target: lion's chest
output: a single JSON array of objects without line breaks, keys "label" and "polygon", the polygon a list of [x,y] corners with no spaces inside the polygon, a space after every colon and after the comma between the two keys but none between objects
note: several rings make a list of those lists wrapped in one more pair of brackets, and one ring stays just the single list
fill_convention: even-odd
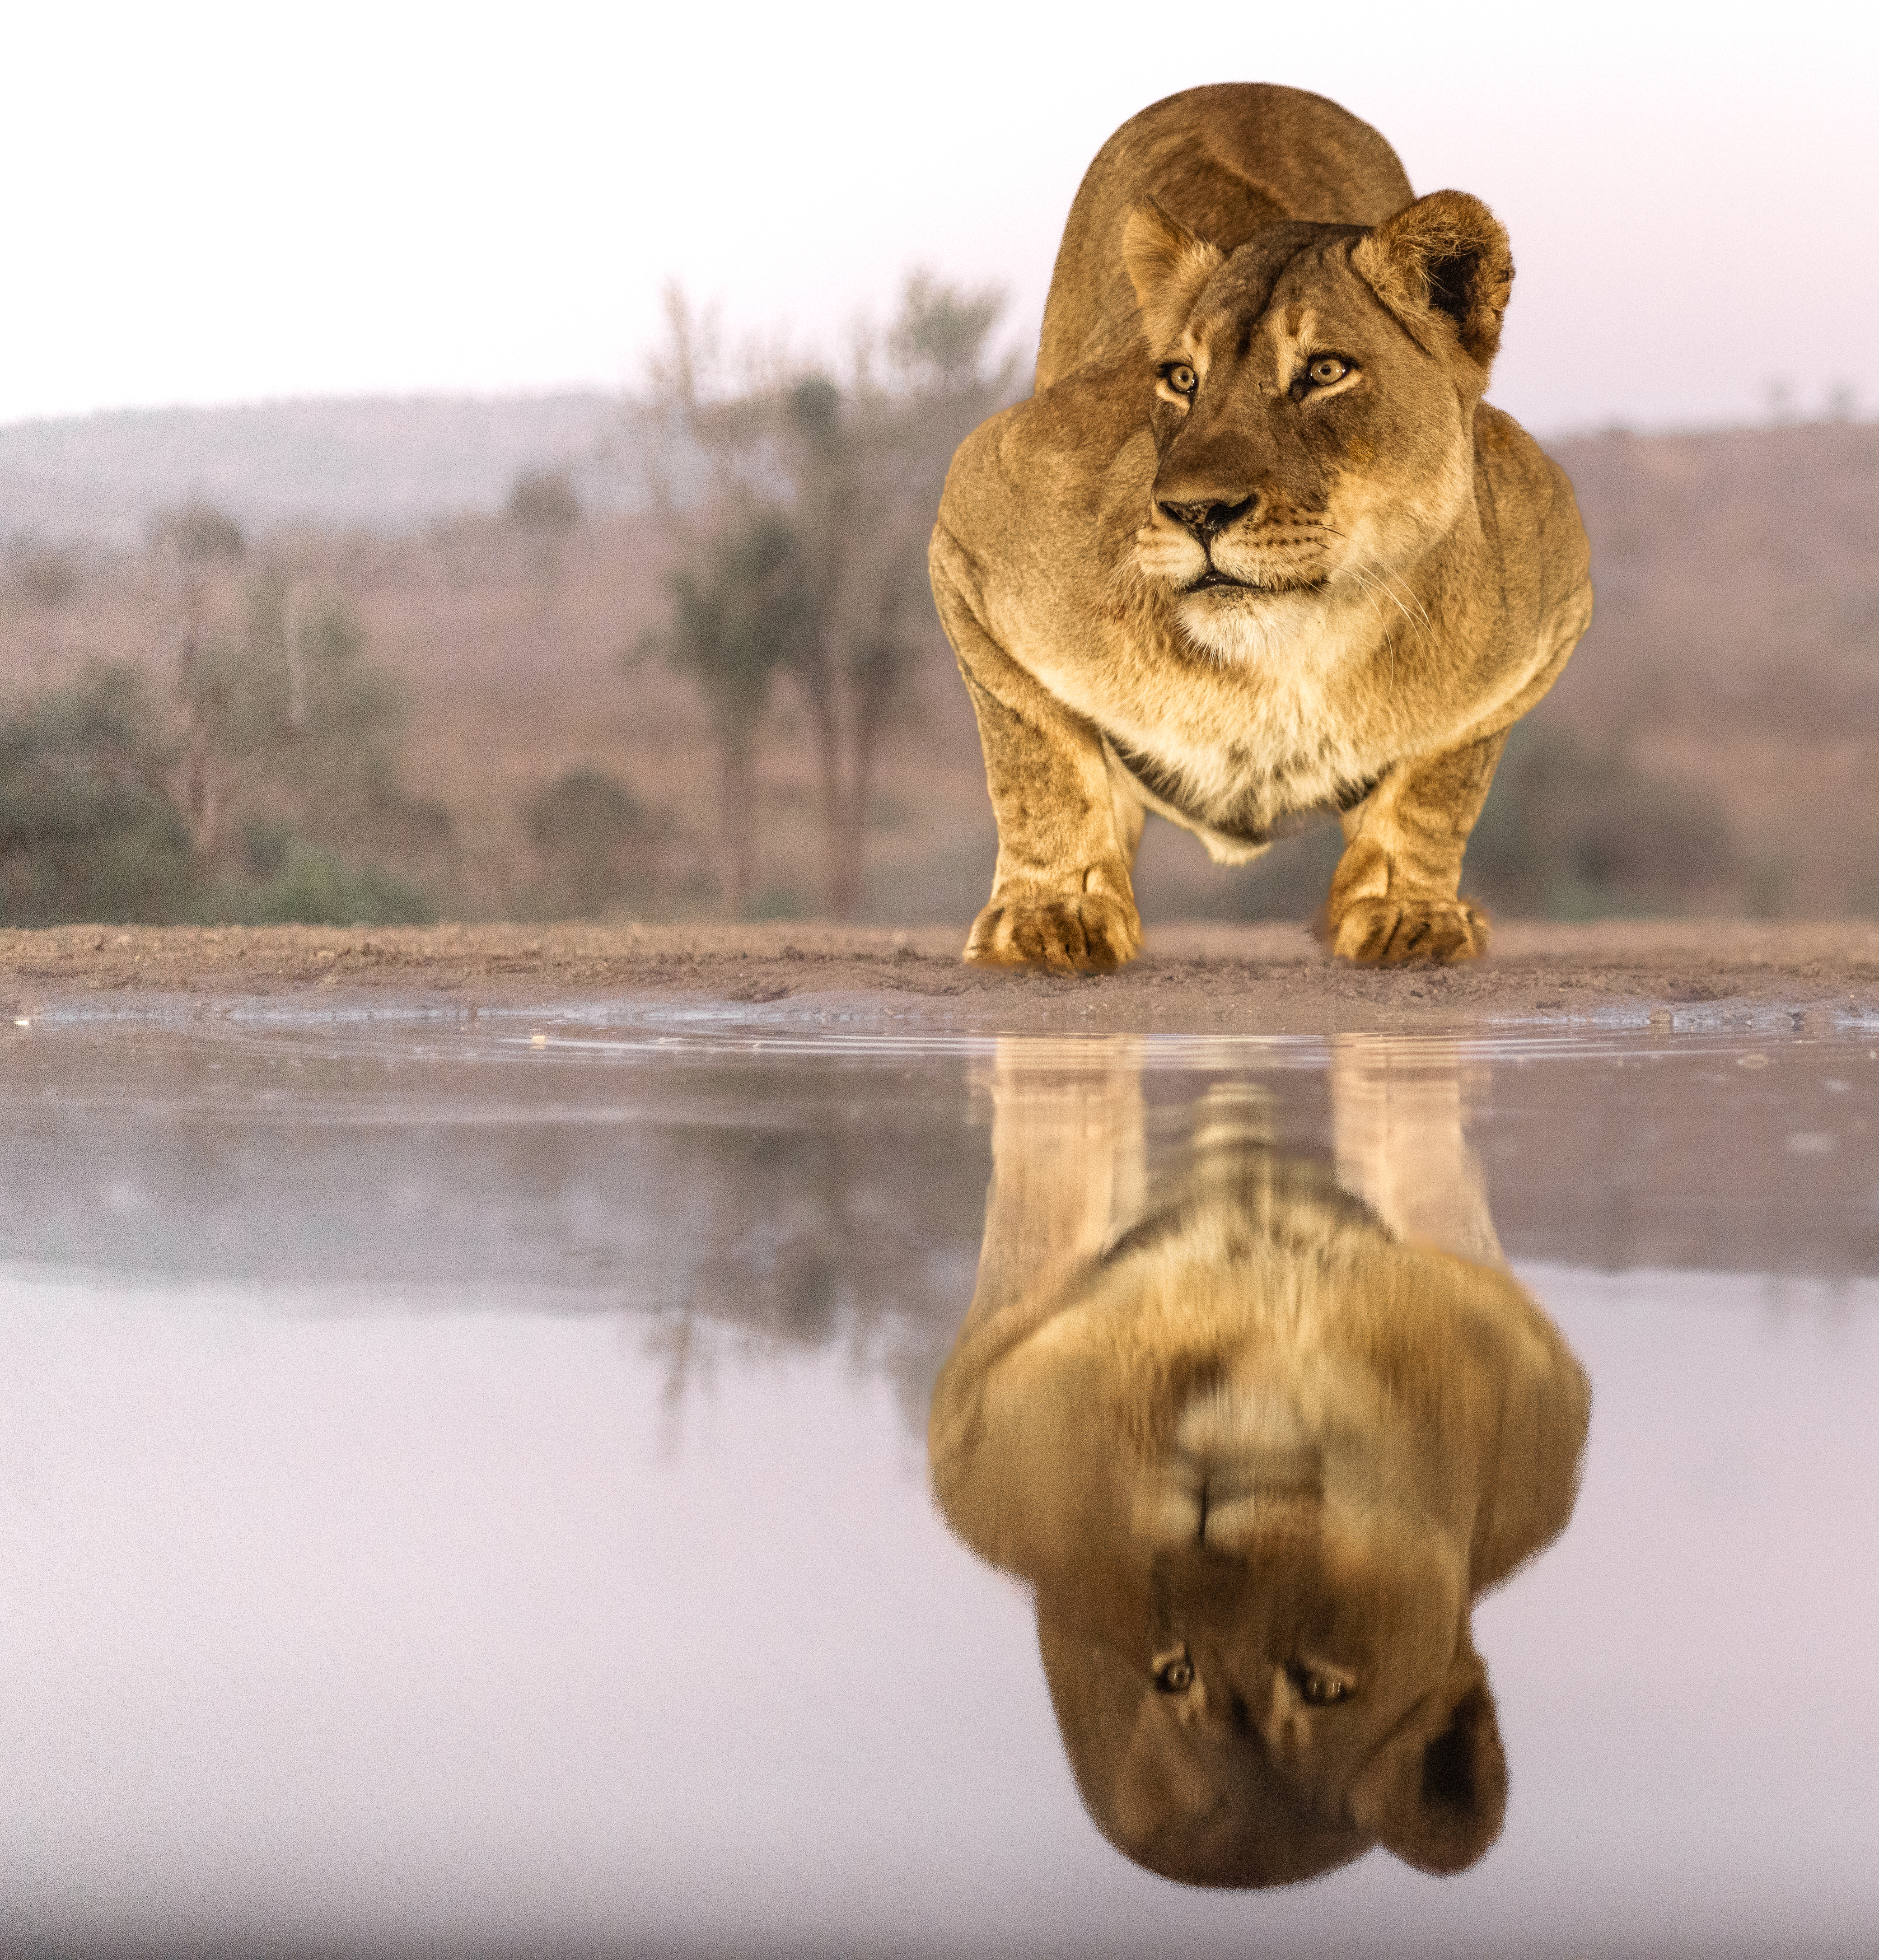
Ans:
[{"label": "lion's chest", "polygon": [[1363,744],[1352,741],[1334,721],[1292,723],[1288,719],[1275,727],[1247,727],[1223,740],[1168,725],[1125,730],[1105,730],[1111,746],[1128,773],[1165,813],[1245,848],[1259,847],[1291,829],[1308,812],[1346,809],[1362,798],[1379,772]]},{"label": "lion's chest", "polygon": [[1388,740],[1369,705],[1368,648],[1337,638],[1299,635],[1289,645],[1255,648],[1247,657],[1201,661],[1152,643],[1099,673],[1086,674],[1079,706],[1098,726],[1121,765],[1162,813],[1200,830],[1218,856],[1242,856],[1296,826],[1306,813],[1349,808],[1361,799],[1390,761]]}]

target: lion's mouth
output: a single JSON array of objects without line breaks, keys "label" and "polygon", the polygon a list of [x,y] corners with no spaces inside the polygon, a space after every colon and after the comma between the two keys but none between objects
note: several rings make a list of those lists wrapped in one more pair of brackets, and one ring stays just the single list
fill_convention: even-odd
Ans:
[{"label": "lion's mouth", "polygon": [[1261,596],[1321,590],[1327,581],[1323,575],[1264,574],[1256,579],[1238,578],[1226,573],[1210,562],[1204,573],[1183,589],[1184,597],[1215,590],[1238,591]]}]

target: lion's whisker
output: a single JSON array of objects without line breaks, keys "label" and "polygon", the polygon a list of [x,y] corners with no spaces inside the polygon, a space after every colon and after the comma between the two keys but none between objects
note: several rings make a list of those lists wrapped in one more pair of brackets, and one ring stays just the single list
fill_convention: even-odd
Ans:
[{"label": "lion's whisker", "polygon": [[1393,690],[1397,680],[1396,657],[1394,640],[1387,619],[1376,600],[1375,583],[1362,566],[1353,566],[1353,572],[1359,584],[1367,603],[1377,616],[1390,659],[1391,686]]}]

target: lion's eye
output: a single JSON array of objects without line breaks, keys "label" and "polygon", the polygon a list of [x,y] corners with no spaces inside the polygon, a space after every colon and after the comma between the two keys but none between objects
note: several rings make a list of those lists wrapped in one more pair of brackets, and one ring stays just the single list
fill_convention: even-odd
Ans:
[{"label": "lion's eye", "polygon": [[1194,1678],[1193,1663],[1184,1647],[1172,1653],[1156,1657],[1153,1665],[1155,1685],[1158,1691],[1171,1695],[1183,1693],[1191,1685]]},{"label": "lion's eye", "polygon": [[1286,1672],[1299,1697],[1309,1706],[1331,1706],[1346,1699],[1353,1691],[1350,1682],[1299,1662],[1288,1666]]},{"label": "lion's eye", "polygon": [[1177,393],[1191,397],[1197,390],[1198,378],[1194,369],[1187,363],[1175,362],[1164,366],[1160,371],[1162,380]]},{"label": "lion's eye", "polygon": [[1312,386],[1320,387],[1327,387],[1342,379],[1352,371],[1352,364],[1337,355],[1322,355],[1313,358],[1308,364],[1306,375]]}]

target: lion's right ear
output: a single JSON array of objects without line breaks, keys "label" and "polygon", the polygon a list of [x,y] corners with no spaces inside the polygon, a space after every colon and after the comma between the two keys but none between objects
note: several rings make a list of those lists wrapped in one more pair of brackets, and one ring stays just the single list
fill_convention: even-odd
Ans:
[{"label": "lion's right ear", "polygon": [[1445,1679],[1428,1695],[1366,1767],[1352,1794],[1352,1815],[1356,1824],[1415,1868],[1440,1876],[1458,1872],[1477,1860],[1500,1833],[1508,1789],[1506,1765],[1495,1706],[1482,1662],[1465,1640]]},{"label": "lion's right ear", "polygon": [[1122,250],[1124,264],[1142,311],[1145,331],[1152,350],[1159,355],[1175,339],[1197,297],[1226,259],[1224,253],[1186,229],[1157,205],[1149,201],[1131,208],[1123,228]]},{"label": "lion's right ear", "polygon": [[1467,193],[1442,189],[1420,199],[1372,230],[1356,244],[1350,262],[1376,294],[1427,345],[1418,327],[1435,322],[1454,332],[1463,352],[1484,371],[1491,366],[1497,351],[1515,271],[1507,233],[1483,202]]}]

